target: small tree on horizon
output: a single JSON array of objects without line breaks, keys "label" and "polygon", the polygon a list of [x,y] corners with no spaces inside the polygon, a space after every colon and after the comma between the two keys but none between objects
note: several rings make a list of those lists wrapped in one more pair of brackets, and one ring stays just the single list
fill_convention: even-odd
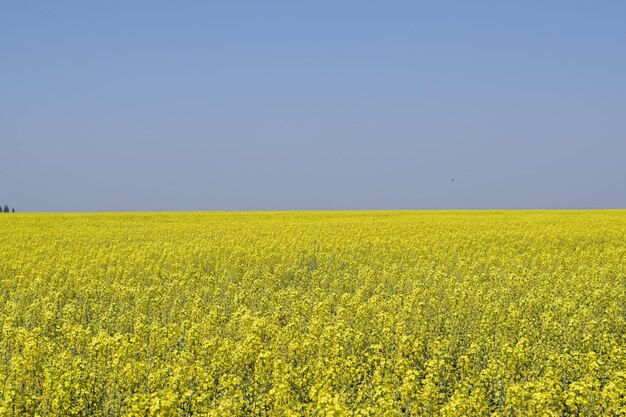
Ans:
[{"label": "small tree on horizon", "polygon": [[4,207],[4,212],[7,213],[9,212],[9,208],[6,204]]},{"label": "small tree on horizon", "polygon": [[15,213],[15,209],[13,207],[12,209],[12,213]]}]

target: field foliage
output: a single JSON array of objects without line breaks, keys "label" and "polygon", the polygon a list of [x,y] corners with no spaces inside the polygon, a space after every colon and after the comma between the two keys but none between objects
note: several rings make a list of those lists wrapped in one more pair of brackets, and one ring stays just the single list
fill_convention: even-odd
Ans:
[{"label": "field foliage", "polygon": [[332,416],[461,416],[626,415],[626,211],[606,211],[400,212],[176,213],[91,214],[20,214],[0,216],[0,416],[41,415],[124,416],[286,416],[309,415]]}]

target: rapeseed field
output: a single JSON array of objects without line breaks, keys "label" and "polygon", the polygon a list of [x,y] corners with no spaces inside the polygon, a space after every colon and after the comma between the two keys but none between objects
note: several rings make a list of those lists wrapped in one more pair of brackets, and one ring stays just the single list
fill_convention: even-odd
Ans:
[{"label": "rapeseed field", "polygon": [[435,211],[65,214],[15,214],[0,216],[0,416],[561,416],[626,416],[626,211]]}]

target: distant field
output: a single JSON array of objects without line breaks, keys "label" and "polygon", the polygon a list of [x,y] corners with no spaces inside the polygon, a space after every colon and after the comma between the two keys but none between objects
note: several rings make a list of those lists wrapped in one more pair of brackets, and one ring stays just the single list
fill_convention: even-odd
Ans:
[{"label": "distant field", "polygon": [[318,415],[391,416],[428,415],[461,416],[626,415],[626,211],[381,211],[361,212],[58,214],[0,214],[0,416],[37,415],[116,416],[177,416]]}]

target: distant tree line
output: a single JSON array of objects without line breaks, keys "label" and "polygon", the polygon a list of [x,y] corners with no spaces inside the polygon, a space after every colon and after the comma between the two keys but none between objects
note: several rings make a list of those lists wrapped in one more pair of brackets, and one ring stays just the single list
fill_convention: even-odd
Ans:
[{"label": "distant tree line", "polygon": [[13,207],[10,211],[9,206],[5,205],[4,206],[3,210],[1,206],[0,207],[0,212],[8,213],[10,212],[15,213],[15,209]]}]

